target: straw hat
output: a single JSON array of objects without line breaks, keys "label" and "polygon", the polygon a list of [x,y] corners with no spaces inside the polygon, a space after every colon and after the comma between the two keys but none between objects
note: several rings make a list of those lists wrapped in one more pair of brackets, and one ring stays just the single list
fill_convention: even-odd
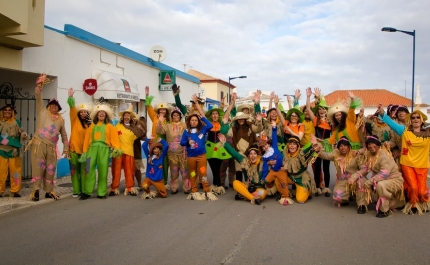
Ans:
[{"label": "straw hat", "polygon": [[348,114],[348,110],[349,108],[343,103],[339,100],[333,105],[333,106],[328,109],[327,117],[329,120],[333,120],[333,115],[337,112],[342,112],[346,114]]},{"label": "straw hat", "polygon": [[411,116],[414,114],[419,114],[421,117],[421,122],[424,123],[428,119],[427,115],[426,115],[420,110],[414,110],[413,112],[407,115],[405,120],[406,124],[410,125],[411,123]]},{"label": "straw hat", "polygon": [[243,112],[243,108],[244,109],[248,108],[250,113],[253,113],[254,112],[254,108],[253,105],[249,104],[242,104],[243,105],[239,105],[237,108],[238,113],[239,112]]},{"label": "straw hat", "polygon": [[152,143],[150,146],[150,148],[149,153],[152,154],[153,150],[155,147],[159,147],[161,151],[162,149],[163,151],[163,145],[159,142],[154,142],[156,143]]},{"label": "straw hat", "polygon": [[163,109],[163,108],[167,110],[169,112],[170,112],[172,108],[168,103],[163,102],[158,104],[154,107],[154,110],[157,114],[159,110],[159,109]]},{"label": "straw hat", "polygon": [[90,112],[91,112],[91,111],[93,107],[93,105],[88,103],[83,103],[76,106],[78,112],[82,111],[80,110],[84,110]]},{"label": "straw hat", "polygon": [[250,117],[250,115],[248,114],[246,114],[242,112],[238,112],[234,118],[231,120],[234,121],[244,119],[244,120],[248,120]]},{"label": "straw hat", "polygon": [[107,115],[109,119],[109,120],[113,120],[114,116],[115,116],[112,109],[110,105],[105,103],[101,103],[103,104],[97,104],[92,110],[90,116],[93,121],[99,111],[104,111]]},{"label": "straw hat", "polygon": [[124,117],[122,116],[126,113],[130,113],[131,120],[132,119],[136,119],[137,115],[136,114],[133,110],[133,105],[131,104],[129,104],[128,108],[124,111],[120,112],[119,115],[122,119]]}]

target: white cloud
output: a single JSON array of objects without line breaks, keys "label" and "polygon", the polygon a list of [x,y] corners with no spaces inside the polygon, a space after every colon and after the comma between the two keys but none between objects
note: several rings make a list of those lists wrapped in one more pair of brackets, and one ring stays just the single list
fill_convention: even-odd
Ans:
[{"label": "white cloud", "polygon": [[238,79],[233,81],[242,96],[248,90],[259,89],[272,90],[279,94],[299,88],[303,90],[309,86],[322,88],[326,94],[336,89],[384,88],[404,95],[406,80],[409,97],[411,89],[412,63],[412,37],[402,33],[381,33],[381,27],[388,26],[409,31],[416,29],[416,69],[415,82],[420,84],[424,103],[430,103],[430,78],[428,74],[430,67],[430,53],[426,50],[430,45],[430,20],[428,13],[430,2],[425,0],[409,1],[398,0],[364,1],[355,0],[347,1],[338,0],[328,1],[259,1],[255,0],[219,1],[173,0],[156,1],[150,0],[143,1],[131,0],[116,1],[98,0],[66,0],[62,1],[46,0],[45,24],[62,30],[65,24],[72,24],[99,36],[117,42],[147,56],[151,46],[158,44],[164,46],[168,54],[165,63],[180,70],[184,69],[183,64],[191,65],[196,70],[227,80],[229,76],[247,75],[248,79]]}]

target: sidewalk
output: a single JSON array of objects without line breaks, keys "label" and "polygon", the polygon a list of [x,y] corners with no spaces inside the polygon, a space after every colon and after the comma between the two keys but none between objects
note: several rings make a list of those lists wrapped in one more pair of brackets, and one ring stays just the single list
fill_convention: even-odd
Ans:
[{"label": "sidewalk", "polygon": [[[0,214],[12,211],[17,209],[24,208],[45,203],[55,201],[50,198],[45,198],[45,193],[42,188],[40,191],[40,201],[36,202],[30,200],[30,196],[32,191],[32,185],[31,180],[25,180],[22,184],[21,191],[18,193],[22,196],[19,198],[13,198],[9,197],[9,188],[6,189],[4,196],[0,198]],[[72,189],[71,178],[70,176],[62,178],[58,179],[57,178],[54,190],[60,195],[61,199],[71,196],[73,191]]]}]

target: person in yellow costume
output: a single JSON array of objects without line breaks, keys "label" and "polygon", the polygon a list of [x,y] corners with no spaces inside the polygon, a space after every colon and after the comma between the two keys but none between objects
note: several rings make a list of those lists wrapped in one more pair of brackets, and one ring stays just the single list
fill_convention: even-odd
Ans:
[{"label": "person in yellow costume", "polygon": [[29,136],[24,132],[18,119],[15,118],[15,109],[13,104],[7,104],[0,109],[0,197],[3,197],[6,187],[6,180],[9,174],[10,178],[10,186],[9,197],[22,197],[19,193],[21,187],[22,169],[20,153],[21,146],[21,140],[25,139]]},{"label": "person in yellow costume", "polygon": [[[120,157],[122,153],[120,147],[120,141],[118,136],[118,132],[110,122],[114,118],[113,109],[106,103],[100,102],[92,109],[90,116],[93,122],[86,132],[83,148],[83,153],[78,161],[86,163],[86,175],[84,187],[80,200],[85,200],[91,197],[95,186],[96,178],[96,166],[98,173],[97,198],[102,199],[106,199],[107,187],[107,179],[109,163],[109,157],[112,156],[113,158]],[[110,154],[112,148],[112,154]]]}]

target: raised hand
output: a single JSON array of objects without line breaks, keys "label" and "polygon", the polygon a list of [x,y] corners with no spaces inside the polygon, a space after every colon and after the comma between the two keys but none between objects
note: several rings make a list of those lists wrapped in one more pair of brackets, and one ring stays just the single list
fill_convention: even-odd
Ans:
[{"label": "raised hand", "polygon": [[46,74],[42,74],[37,78],[36,83],[38,85],[42,85],[46,83],[44,82],[48,79],[47,78]]},{"label": "raised hand", "polygon": [[306,96],[309,97],[312,95],[312,90],[309,86],[306,90]]},{"label": "raised hand", "polygon": [[299,89],[298,89],[296,90],[295,91],[295,98],[298,99],[300,98],[301,94]]},{"label": "raised hand", "polygon": [[262,121],[262,117],[261,113],[258,113],[257,115],[256,113],[255,120],[259,122]]},{"label": "raised hand", "polygon": [[75,90],[74,92],[73,88],[69,88],[68,93],[68,97],[73,97]]},{"label": "raised hand", "polygon": [[272,100],[273,100],[275,95],[274,91],[273,93],[272,91],[269,97],[271,101]]},{"label": "raised hand", "polygon": [[237,94],[235,93],[233,93],[231,97],[231,101],[234,102],[237,100]]},{"label": "raised hand", "polygon": [[148,96],[149,94],[149,86],[146,86],[145,89],[145,95]]},{"label": "raised hand", "polygon": [[224,135],[220,133],[219,132],[218,137],[219,141],[223,144],[225,144],[226,140],[226,139],[225,135]]},{"label": "raised hand", "polygon": [[321,94],[321,89],[317,87],[315,88],[314,89],[314,93],[316,98],[320,98]]},{"label": "raised hand", "polygon": [[196,104],[198,103],[198,99],[196,94],[193,94],[192,97],[193,102]]},{"label": "raised hand", "polygon": [[276,105],[276,107],[279,102],[279,98],[276,94],[274,97],[274,102]]},{"label": "raised hand", "polygon": [[287,96],[287,100],[290,104],[291,103],[293,102],[292,98],[288,95]]},{"label": "raised hand", "polygon": [[355,96],[352,91],[348,91],[347,93],[349,98],[350,97],[352,99],[356,98],[355,97]]}]

